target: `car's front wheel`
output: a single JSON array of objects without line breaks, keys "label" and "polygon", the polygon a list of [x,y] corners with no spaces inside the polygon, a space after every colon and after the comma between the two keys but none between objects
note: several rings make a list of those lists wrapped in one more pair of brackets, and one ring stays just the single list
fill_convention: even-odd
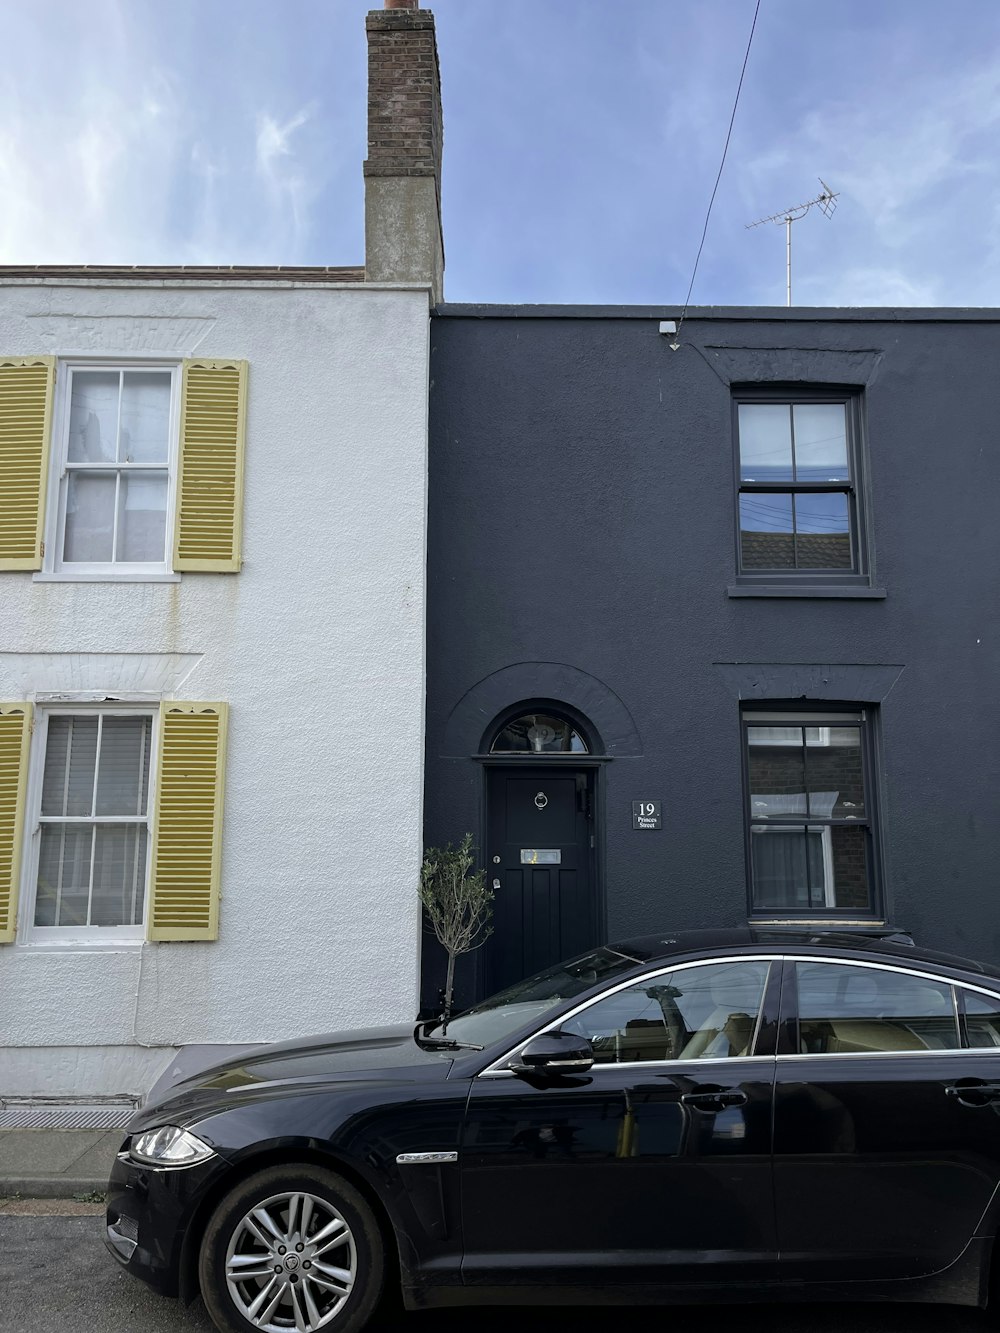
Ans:
[{"label": "car's front wheel", "polygon": [[200,1259],[200,1281],[203,1300],[217,1328],[233,1333],[282,1333],[286,1330],[309,1333],[325,1328],[338,1333],[357,1333],[366,1323],[382,1295],[385,1270],[384,1246],[374,1214],[356,1189],[329,1170],[304,1164],[271,1167],[241,1182],[221,1201],[206,1228]]}]

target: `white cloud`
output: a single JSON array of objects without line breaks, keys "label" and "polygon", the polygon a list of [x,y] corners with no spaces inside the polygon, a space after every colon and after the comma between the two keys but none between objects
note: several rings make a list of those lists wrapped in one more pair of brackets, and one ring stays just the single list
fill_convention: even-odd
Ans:
[{"label": "white cloud", "polygon": [[269,179],[277,179],[280,158],[290,156],[292,150],[289,141],[294,132],[304,126],[314,113],[314,107],[308,107],[301,110],[282,126],[266,113],[259,116],[256,145],[257,165],[264,176]]},{"label": "white cloud", "polygon": [[[283,121],[241,103],[225,85],[208,93],[196,53],[175,47],[166,54],[176,67],[157,58],[155,30],[145,11],[107,1],[97,7],[105,20],[88,28],[71,12],[52,52],[64,77],[48,79],[44,97],[37,96],[31,59],[8,73],[0,92],[0,263],[207,263],[300,262],[310,238],[316,181],[324,179],[321,143],[302,137],[302,129],[317,113],[313,103]],[[27,16],[22,37],[37,61],[44,59],[41,27]]]},{"label": "white cloud", "polygon": [[773,202],[794,203],[796,181],[809,190],[818,170],[840,194],[840,207],[830,226],[811,219],[794,227],[793,264],[803,275],[796,300],[822,303],[915,305],[1000,303],[1000,254],[990,219],[1000,217],[1000,176],[997,172],[997,134],[1000,127],[1000,61],[992,55],[975,66],[922,74],[917,97],[913,74],[889,78],[870,97],[825,101],[784,134],[781,144],[751,158],[739,173],[739,195],[764,211]]},{"label": "white cloud", "polygon": [[261,113],[257,120],[256,147],[256,161],[257,171],[267,190],[273,207],[280,213],[286,213],[297,239],[301,236],[305,223],[306,210],[312,193],[307,163],[303,163],[297,156],[291,141],[294,135],[312,119],[316,109],[313,104],[301,109],[282,125],[267,113]]},{"label": "white cloud", "polygon": [[926,306],[951,303],[940,299],[938,284],[932,276],[921,282],[897,269],[874,266],[870,267],[858,266],[842,272],[828,272],[809,282],[806,297],[803,303],[838,306],[872,306],[895,307]]},{"label": "white cloud", "polygon": [[71,103],[21,109],[9,93],[0,104],[0,122],[4,126],[0,152],[0,262],[141,262],[162,246],[185,120],[176,98],[167,103],[161,93],[154,109],[136,88],[87,90]]}]

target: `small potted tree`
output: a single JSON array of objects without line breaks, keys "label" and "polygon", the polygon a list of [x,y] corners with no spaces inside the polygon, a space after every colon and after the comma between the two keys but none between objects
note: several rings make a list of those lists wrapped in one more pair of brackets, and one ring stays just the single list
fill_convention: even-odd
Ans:
[{"label": "small potted tree", "polygon": [[487,887],[485,870],[472,870],[474,859],[472,835],[468,832],[458,846],[426,849],[420,876],[420,898],[430,926],[447,955],[447,974],[443,994],[442,1031],[446,1032],[453,1008],[455,961],[458,957],[481,946],[491,933],[493,891]]}]

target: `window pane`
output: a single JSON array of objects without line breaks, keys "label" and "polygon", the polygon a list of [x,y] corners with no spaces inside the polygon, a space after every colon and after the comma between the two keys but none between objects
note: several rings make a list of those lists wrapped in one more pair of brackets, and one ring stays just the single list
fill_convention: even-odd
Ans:
[{"label": "window pane", "polygon": [[[748,726],[751,820],[774,818],[806,817],[808,813],[806,791],[805,763],[802,747],[802,727],[781,728],[782,737],[776,744],[772,736],[773,728]],[[794,746],[787,743],[793,731],[795,738]]]},{"label": "window pane", "polygon": [[792,499],[791,494],[754,492],[740,494],[741,560],[743,569],[779,569],[795,567],[795,547]]},{"label": "window pane", "polygon": [[850,569],[852,565],[848,504],[848,497],[844,492],[830,493],[800,493],[794,496],[797,564],[799,568],[830,569]]},{"label": "window pane", "polygon": [[119,517],[117,559],[123,562],[162,562],[165,557],[165,539],[167,475],[163,473],[144,474],[122,472],[119,490]]},{"label": "window pane", "polygon": [[827,904],[827,876],[824,854],[824,830],[813,828],[794,828],[754,825],[751,829],[751,841],[753,876],[753,905],[756,910],[804,911],[824,908]]},{"label": "window pane", "polygon": [[170,394],[170,374],[163,372],[124,372],[119,443],[119,462],[166,463],[168,454]]},{"label": "window pane", "polygon": [[64,562],[111,562],[113,553],[114,519],[116,480],[115,474],[90,474],[79,472],[70,472],[68,480],[65,535],[63,557]]},{"label": "window pane", "polygon": [[824,829],[824,835],[829,835],[830,850],[827,854],[828,874],[832,869],[832,884],[828,894],[828,906],[842,910],[853,910],[864,913],[871,909],[869,882],[868,857],[868,835],[865,828],[837,826]]},{"label": "window pane", "polygon": [[98,723],[96,716],[51,716],[48,723],[41,807],[42,816],[88,816],[92,814]]},{"label": "window pane", "polygon": [[69,462],[114,462],[116,458],[119,400],[119,373],[99,371],[72,371],[72,380],[68,456]]},{"label": "window pane", "polygon": [[802,911],[831,909],[864,913],[870,911],[870,900],[866,828],[857,827],[805,825],[800,828],[753,823],[751,827],[751,844],[754,909],[770,911],[779,910]]},{"label": "window pane", "polygon": [[811,728],[807,729],[807,779],[810,796],[810,816],[823,818],[847,818],[862,819],[866,816],[860,726]]},{"label": "window pane", "polygon": [[95,836],[93,898],[90,924],[97,926],[137,925],[142,922],[145,882],[146,848],[148,834],[145,825],[96,825]]},{"label": "window pane", "polygon": [[148,717],[117,717],[105,715],[103,719],[95,811],[96,815],[133,815],[146,813],[152,719]]},{"label": "window pane", "polygon": [[714,1058],[746,1055],[750,1052],[768,969],[767,961],[713,964],[653,978],[597,1002],[561,1026],[564,1031],[587,1037],[594,1044],[595,1063],[619,1063],[653,1060]]},{"label": "window pane", "polygon": [[950,986],[905,974],[843,964],[797,963],[801,1052],[822,1054],[955,1049],[959,1044]]},{"label": "window pane", "polygon": [[564,752],[587,753],[587,746],[583,739],[568,721],[555,716],[539,714],[529,714],[517,718],[508,723],[498,734],[491,747],[492,753],[541,753]]},{"label": "window pane", "polygon": [[[861,728],[857,726],[763,727],[752,726],[747,728],[751,801],[750,820],[802,818],[838,819],[849,818],[863,820],[866,814],[863,773]],[[803,738],[807,749],[802,751]]]},{"label": "window pane", "polygon": [[790,406],[786,404],[740,404],[738,408],[738,423],[741,475],[741,480],[761,482],[793,480],[793,468]]},{"label": "window pane", "polygon": [[962,990],[969,1047],[980,1048],[1000,1047],[1000,998],[994,998],[980,993]]},{"label": "window pane", "polygon": [[41,830],[38,882],[35,911],[35,924],[41,926],[87,925],[92,841],[92,826],[56,825],[43,824]]},{"label": "window pane", "polygon": [[794,420],[794,444],[796,475],[798,481],[849,480],[846,423],[846,408],[844,404],[795,404],[793,408]]}]

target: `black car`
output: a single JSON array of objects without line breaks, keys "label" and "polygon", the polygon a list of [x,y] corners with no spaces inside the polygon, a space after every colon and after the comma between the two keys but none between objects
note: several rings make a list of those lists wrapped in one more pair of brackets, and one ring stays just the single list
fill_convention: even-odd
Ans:
[{"label": "black car", "polygon": [[407,1308],[494,1304],[696,1302],[719,1300],[890,1299],[986,1305],[1000,1207],[1000,970],[918,949],[907,939],[733,931],[642,938],[598,950],[522,982],[447,1024],[338,1034],[266,1047],[191,1078],[135,1115],[112,1173],[107,1221],[108,1246],[123,1265],[161,1291],[190,1300],[200,1291],[218,1328],[230,1330],[358,1330],[386,1291],[400,1290]]}]

